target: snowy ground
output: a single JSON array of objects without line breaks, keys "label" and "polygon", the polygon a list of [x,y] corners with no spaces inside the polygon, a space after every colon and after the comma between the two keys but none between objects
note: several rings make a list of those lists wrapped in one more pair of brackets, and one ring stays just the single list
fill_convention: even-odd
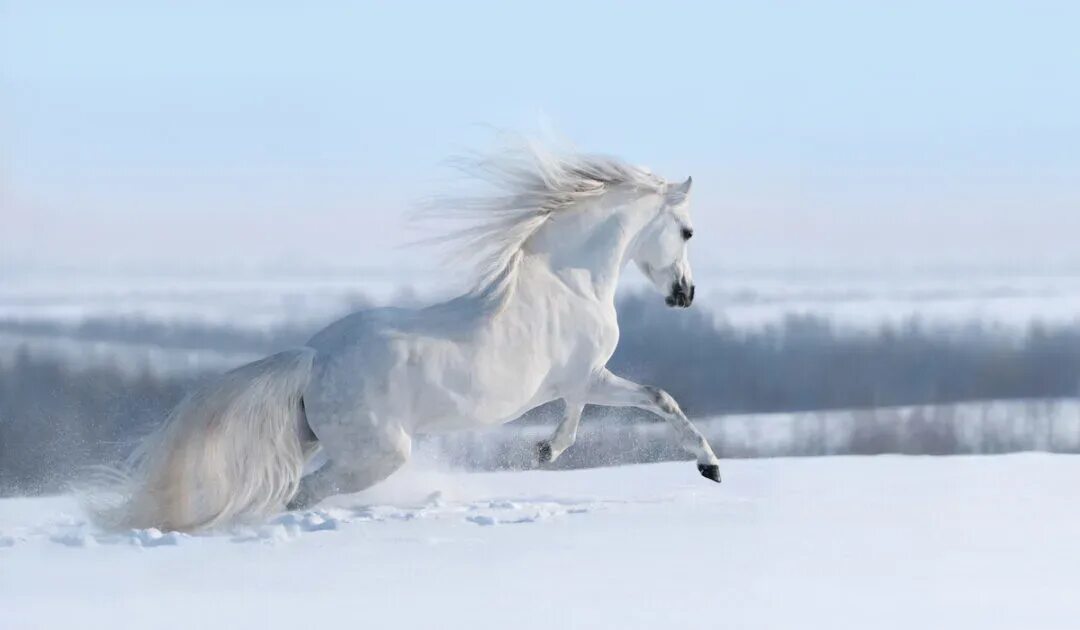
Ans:
[{"label": "snowy ground", "polygon": [[715,486],[699,478],[690,462],[564,472],[442,473],[408,470],[369,493],[336,499],[311,512],[283,515],[269,524],[194,538],[141,530],[106,536],[86,526],[70,498],[0,499],[0,628],[126,627],[599,628],[918,628],[1074,628],[1080,616],[1080,537],[1076,537],[1080,456],[1028,454],[990,457],[850,457],[726,461],[724,485]]}]

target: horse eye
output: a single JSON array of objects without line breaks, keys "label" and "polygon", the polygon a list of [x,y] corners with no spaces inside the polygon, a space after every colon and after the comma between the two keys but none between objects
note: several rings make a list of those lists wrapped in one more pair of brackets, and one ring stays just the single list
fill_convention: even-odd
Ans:
[{"label": "horse eye", "polygon": [[688,240],[692,237],[694,233],[692,229],[683,227],[681,232],[684,240]]}]

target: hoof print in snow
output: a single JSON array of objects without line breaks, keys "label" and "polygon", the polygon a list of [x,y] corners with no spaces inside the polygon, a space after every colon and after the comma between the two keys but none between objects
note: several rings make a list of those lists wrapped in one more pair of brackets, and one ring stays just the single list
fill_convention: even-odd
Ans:
[{"label": "hoof print in snow", "polygon": [[718,483],[721,481],[719,470],[719,466],[714,464],[698,464],[698,469],[701,475],[706,478]]}]

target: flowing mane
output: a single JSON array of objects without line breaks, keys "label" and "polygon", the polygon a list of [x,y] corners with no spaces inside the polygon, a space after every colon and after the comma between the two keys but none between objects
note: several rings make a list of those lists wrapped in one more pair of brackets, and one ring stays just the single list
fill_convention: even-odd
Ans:
[{"label": "flowing mane", "polygon": [[475,270],[473,293],[498,299],[505,295],[516,273],[525,243],[553,214],[573,211],[581,202],[601,196],[616,188],[628,188],[646,193],[662,191],[667,182],[645,169],[611,156],[585,154],[570,150],[557,151],[534,141],[519,139],[490,154],[474,154],[453,158],[449,163],[472,181],[487,184],[491,193],[437,198],[429,207],[438,218],[464,219],[468,224],[427,242],[451,245],[450,255],[456,259],[472,262]]}]

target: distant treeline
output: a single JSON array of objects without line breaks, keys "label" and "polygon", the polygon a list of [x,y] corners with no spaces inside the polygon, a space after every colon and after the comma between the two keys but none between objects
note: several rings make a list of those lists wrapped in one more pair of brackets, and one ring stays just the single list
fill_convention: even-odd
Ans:
[{"label": "distant treeline", "polygon": [[[977,324],[961,327],[939,327],[915,320],[871,329],[843,327],[813,316],[792,316],[776,324],[757,328],[739,328],[716,322],[713,314],[703,309],[668,309],[653,295],[627,297],[618,304],[622,338],[610,365],[618,374],[667,389],[691,416],[936,404],[967,400],[1061,398],[1076,396],[1080,387],[1080,324],[1030,327],[1024,331]],[[82,465],[117,459],[128,450],[136,437],[156,425],[187,390],[210,374],[162,376],[150,370],[135,374],[109,365],[75,367],[21,350],[12,360],[0,362],[0,493],[52,490]],[[0,331],[74,337],[82,340],[147,344],[176,349],[211,349],[242,353],[266,353],[300,344],[312,332],[295,327],[262,333],[208,325],[98,320],[71,327],[45,323],[1,322]],[[904,442],[905,452],[950,453],[944,442],[891,436],[880,443]],[[615,412],[589,408],[586,414],[624,421],[647,417],[631,410]],[[553,422],[558,410],[549,406],[528,415],[527,422]],[[896,431],[878,421],[860,429],[858,440],[875,442],[866,431]]]},{"label": "distant treeline", "polygon": [[1066,397],[1080,395],[1080,321],[1063,325],[1032,324],[1025,330],[979,323],[962,326],[933,325],[914,318],[898,325],[885,324],[873,329],[839,326],[816,316],[791,315],[779,323],[761,328],[740,328],[716,323],[710,312],[700,310],[672,311],[643,296],[633,296],[622,301],[618,311],[623,335],[610,365],[617,372],[641,382],[657,383],[671,392],[690,415],[748,412],[790,411],[944,403],[967,400]]},{"label": "distant treeline", "polygon": [[161,378],[150,373],[133,376],[112,366],[72,368],[53,359],[33,357],[25,352],[19,352],[13,361],[0,366],[0,494],[35,493],[54,489],[82,466],[118,460],[128,452],[136,437],[150,431],[194,383],[196,379],[183,377]]}]

